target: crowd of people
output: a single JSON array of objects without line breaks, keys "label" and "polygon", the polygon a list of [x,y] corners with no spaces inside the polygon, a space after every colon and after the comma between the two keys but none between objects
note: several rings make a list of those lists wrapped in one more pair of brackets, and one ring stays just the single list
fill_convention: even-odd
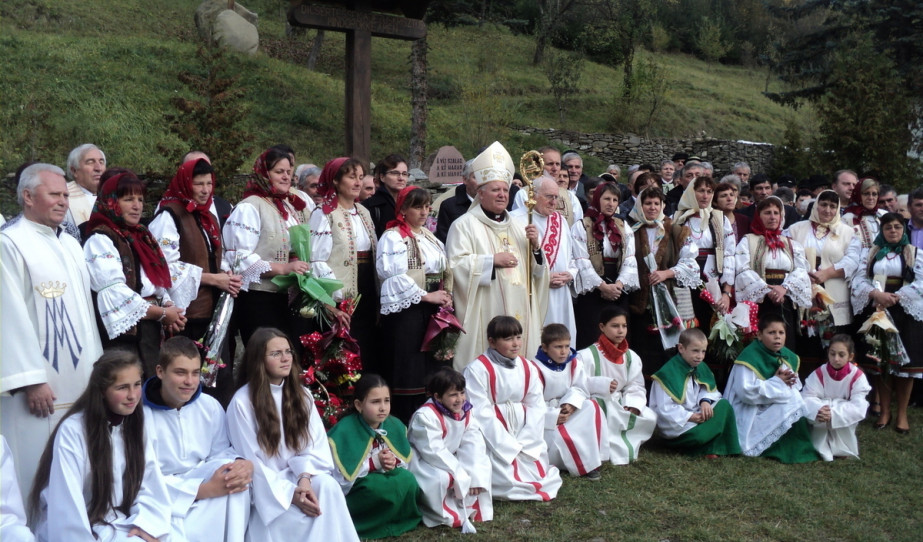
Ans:
[{"label": "crowd of people", "polygon": [[[269,147],[257,159],[241,200],[234,205],[215,195],[216,179],[208,155],[191,151],[183,160],[149,221],[143,217],[147,186],[129,169],[108,166],[104,151],[89,143],[72,150],[65,170],[47,163],[25,164],[17,173],[19,214],[1,227],[2,339],[3,523],[3,540],[281,540],[292,536],[344,540],[395,536],[424,524],[476,531],[474,523],[493,519],[492,499],[552,501],[562,485],[562,474],[598,481],[602,464],[629,465],[654,434],[669,446],[695,456],[762,455],[788,464],[859,456],[855,427],[870,414],[876,426],[907,434],[915,381],[923,375],[923,186],[906,195],[904,216],[895,189],[849,170],[805,180],[771,179],[740,161],[719,181],[711,164],[681,153],[655,166],[610,167],[599,177],[587,177],[578,152],[539,148],[544,171],[523,183],[506,148],[496,141],[466,163],[458,186],[438,198],[412,183],[405,158],[387,155],[373,168],[349,156],[300,166],[291,147]],[[347,331],[358,346],[363,368],[349,398],[351,409],[328,431],[302,378],[305,335],[334,328]],[[227,336],[216,347],[225,364],[204,386],[202,344],[221,299],[234,299]],[[306,276],[338,285],[316,319],[297,310],[294,292],[274,278]],[[714,349],[741,308],[752,334],[729,359]],[[430,350],[432,320],[449,314],[465,329],[454,344]],[[244,352],[234,354],[238,333]]]}]

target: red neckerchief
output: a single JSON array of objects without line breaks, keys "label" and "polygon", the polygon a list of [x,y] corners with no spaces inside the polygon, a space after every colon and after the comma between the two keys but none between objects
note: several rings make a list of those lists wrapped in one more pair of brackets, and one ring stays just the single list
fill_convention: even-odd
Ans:
[{"label": "red neckerchief", "polygon": [[763,236],[766,242],[767,246],[770,250],[776,250],[783,249],[785,245],[782,235],[781,228],[770,230],[766,227],[757,213],[754,213],[754,216],[751,222],[750,232],[754,234]]},{"label": "red neckerchief", "polygon": [[846,208],[843,210],[843,214],[852,213],[853,215],[853,225],[859,225],[863,216],[877,216],[877,208],[869,209],[862,205],[862,195],[861,186],[865,179],[859,181],[854,189]]},{"label": "red neckerchief", "polygon": [[[210,210],[213,200],[212,194],[205,204],[200,205],[193,199],[192,190],[193,170],[199,161],[206,161],[203,159],[189,161],[181,165],[163,196],[161,202],[176,201],[183,205],[187,212],[195,214],[206,233],[213,249],[217,250],[221,245],[221,233],[216,219]],[[213,192],[217,182],[215,176],[212,172]]]},{"label": "red neckerchief", "polygon": [[621,233],[617,227],[614,220],[614,216],[607,217],[599,211],[601,198],[605,185],[615,183],[607,183],[596,188],[592,202],[585,215],[593,220],[593,224],[591,231],[594,239],[601,242],[606,235],[614,248],[621,246],[622,240]]},{"label": "red neckerchief", "polygon": [[395,204],[395,218],[386,224],[386,229],[390,229],[396,227],[402,238],[406,238],[412,236],[412,228],[406,223],[406,218],[402,212],[402,209],[407,196],[411,192],[419,187],[411,185],[408,185],[400,192]]},{"label": "red neckerchief", "polygon": [[826,371],[831,378],[836,381],[840,381],[844,379],[851,371],[851,364],[849,363],[845,364],[842,368],[838,369],[833,368],[831,364],[827,363],[826,365]]},{"label": "red neckerchief", "polygon": [[275,206],[284,220],[288,220],[289,216],[288,212],[283,204],[283,200],[287,200],[293,206],[295,210],[300,211],[306,207],[306,202],[299,197],[291,193],[280,194],[273,191],[269,179],[268,165],[265,160],[269,150],[261,154],[254,164],[253,169],[254,175],[250,177],[242,197],[256,196],[269,199]]},{"label": "red neckerchief", "polygon": [[620,364],[624,363],[624,354],[628,351],[629,346],[626,338],[618,345],[613,344],[604,334],[600,334],[597,344],[604,355],[608,360],[616,364]]}]

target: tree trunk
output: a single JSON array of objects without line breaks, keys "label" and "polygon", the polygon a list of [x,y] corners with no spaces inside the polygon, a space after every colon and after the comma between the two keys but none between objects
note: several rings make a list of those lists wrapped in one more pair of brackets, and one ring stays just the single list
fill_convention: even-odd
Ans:
[{"label": "tree trunk", "polygon": [[319,53],[322,47],[324,38],[324,30],[319,29],[313,41],[312,47],[307,62],[307,69],[310,71],[314,71]]},{"label": "tree trunk", "polygon": [[633,66],[634,47],[632,46],[625,51],[625,58],[623,66],[623,98],[632,98],[633,90],[632,78]]},{"label": "tree trunk", "polygon": [[413,41],[411,52],[411,79],[412,101],[412,120],[409,157],[410,163],[408,164],[411,169],[420,167],[426,154],[427,118],[427,37]]}]

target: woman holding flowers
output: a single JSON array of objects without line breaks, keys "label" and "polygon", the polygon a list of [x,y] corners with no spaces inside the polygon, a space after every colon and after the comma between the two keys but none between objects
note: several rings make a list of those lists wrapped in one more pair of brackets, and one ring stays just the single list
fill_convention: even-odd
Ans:
[{"label": "woman holding flowers", "polygon": [[376,267],[381,286],[380,300],[381,324],[386,349],[385,358],[394,366],[390,380],[392,413],[403,422],[408,423],[411,416],[426,400],[425,383],[427,377],[449,363],[453,356],[451,352],[421,351],[429,323],[433,315],[442,308],[452,309],[451,272],[448,268],[444,245],[424,225],[429,214],[431,197],[427,190],[416,186],[407,186],[400,191],[396,201],[396,218],[389,222],[378,244]]}]

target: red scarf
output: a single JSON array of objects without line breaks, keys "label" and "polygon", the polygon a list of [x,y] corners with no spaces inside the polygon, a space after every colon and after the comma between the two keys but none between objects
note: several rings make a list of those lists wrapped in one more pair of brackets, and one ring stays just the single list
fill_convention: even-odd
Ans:
[{"label": "red scarf", "polygon": [[615,223],[614,216],[606,216],[599,211],[601,197],[605,187],[608,185],[616,186],[614,183],[605,183],[596,188],[592,202],[584,216],[593,219],[593,224],[591,231],[594,239],[601,242],[606,235],[614,249],[620,247],[622,242],[622,238],[621,233]]},{"label": "red scarf", "polygon": [[621,343],[618,345],[613,344],[604,334],[600,334],[597,344],[604,355],[608,360],[616,364],[623,364],[624,362],[623,356],[628,351],[629,347],[627,339],[623,339]]},{"label": "red scarf", "polygon": [[866,181],[871,181],[877,185],[877,181],[871,177],[861,179],[854,188],[849,201],[843,212],[845,214],[849,213],[853,214],[853,225],[859,225],[863,216],[869,215],[872,216],[877,216],[877,208],[868,209],[862,205],[862,188]]},{"label": "red scarf", "polygon": [[828,375],[835,381],[840,381],[844,378],[850,373],[852,368],[851,363],[847,363],[839,369],[835,369],[829,362],[825,364]]},{"label": "red scarf", "polygon": [[771,230],[766,227],[762,221],[758,213],[754,213],[750,227],[750,233],[763,236],[766,242],[767,246],[770,250],[776,250],[783,249],[785,245],[782,235],[781,228],[778,228]]},{"label": "red scarf", "polygon": [[386,225],[386,229],[397,228],[402,238],[404,238],[412,236],[412,228],[406,223],[406,218],[402,211],[407,195],[411,192],[420,187],[408,185],[399,194],[395,206],[395,219],[390,221]]},{"label": "red scarf", "polygon": [[193,170],[200,161],[207,162],[203,159],[187,161],[180,166],[162,198],[161,203],[175,201],[183,205],[188,213],[192,213],[197,216],[202,227],[206,233],[214,251],[221,247],[221,235],[217,220],[210,210],[213,200],[214,187],[216,186],[216,178],[212,172],[213,190],[205,204],[200,205],[193,198],[192,192]]},{"label": "red scarf", "polygon": [[300,211],[306,207],[306,202],[294,194],[290,193],[286,193],[280,194],[273,191],[269,178],[269,169],[270,165],[265,162],[269,149],[258,157],[254,164],[253,169],[254,174],[249,179],[242,197],[256,196],[269,199],[274,204],[284,220],[288,220],[289,216],[288,212],[283,204],[283,200],[287,200],[293,206],[295,210]]},{"label": "red scarf", "polygon": [[137,255],[141,267],[152,284],[159,287],[170,288],[172,284],[170,272],[162,252],[156,240],[147,228],[142,224],[131,226],[126,224],[122,215],[117,193],[119,181],[124,178],[136,178],[133,172],[125,172],[109,178],[100,187],[97,199],[87,225],[88,231],[92,231],[99,226],[106,226],[113,230],[128,243],[132,250]]},{"label": "red scarf", "polygon": [[347,157],[341,157],[328,161],[325,165],[319,178],[318,185],[318,194],[323,198],[322,203],[322,209],[324,214],[330,214],[337,206],[337,195],[334,180],[336,175],[343,163],[350,159]]}]

